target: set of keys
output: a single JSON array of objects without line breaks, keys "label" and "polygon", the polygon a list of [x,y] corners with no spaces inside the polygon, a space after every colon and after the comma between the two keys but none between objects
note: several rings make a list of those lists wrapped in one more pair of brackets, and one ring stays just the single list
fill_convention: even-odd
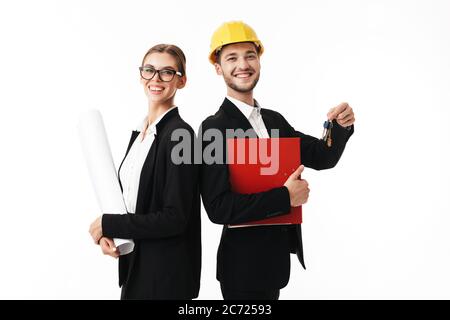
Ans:
[{"label": "set of keys", "polygon": [[333,125],[332,121],[326,120],[323,125],[324,129],[322,137],[323,142],[324,141],[326,141],[328,147],[331,147],[332,143],[331,132]]}]

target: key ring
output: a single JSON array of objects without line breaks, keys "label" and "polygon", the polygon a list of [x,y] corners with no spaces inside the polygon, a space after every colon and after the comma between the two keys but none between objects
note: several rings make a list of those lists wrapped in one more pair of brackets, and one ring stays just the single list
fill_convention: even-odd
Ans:
[{"label": "key ring", "polygon": [[324,129],[322,137],[323,142],[324,141],[326,141],[328,147],[331,147],[332,143],[331,132],[333,125],[332,121],[326,120],[323,125]]}]

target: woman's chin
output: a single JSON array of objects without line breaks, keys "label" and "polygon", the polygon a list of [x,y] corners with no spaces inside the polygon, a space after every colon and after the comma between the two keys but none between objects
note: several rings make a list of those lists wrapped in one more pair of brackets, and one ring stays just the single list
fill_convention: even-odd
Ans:
[{"label": "woman's chin", "polygon": [[161,96],[149,94],[148,97],[151,102],[156,103],[162,103],[168,100],[167,97],[163,96]]}]

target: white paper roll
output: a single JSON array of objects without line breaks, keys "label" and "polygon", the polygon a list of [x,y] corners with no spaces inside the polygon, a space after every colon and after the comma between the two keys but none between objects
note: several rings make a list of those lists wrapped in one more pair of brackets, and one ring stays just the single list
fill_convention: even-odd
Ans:
[{"label": "white paper roll", "polygon": [[[98,202],[101,209],[102,213],[121,214],[126,214],[127,212],[120,187],[107,136],[101,113],[95,109],[91,109],[80,115],[78,126],[78,130],[85,159]],[[134,247],[134,242],[130,239],[114,239],[114,243],[119,250],[121,255],[127,254],[133,251]]]}]

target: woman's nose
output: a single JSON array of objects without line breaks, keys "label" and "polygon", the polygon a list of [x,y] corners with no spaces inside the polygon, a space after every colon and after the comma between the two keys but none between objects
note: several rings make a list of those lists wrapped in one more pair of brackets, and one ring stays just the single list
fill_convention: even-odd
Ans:
[{"label": "woman's nose", "polygon": [[157,82],[161,82],[162,81],[160,77],[160,73],[158,72],[156,72],[154,77],[153,80]]}]

